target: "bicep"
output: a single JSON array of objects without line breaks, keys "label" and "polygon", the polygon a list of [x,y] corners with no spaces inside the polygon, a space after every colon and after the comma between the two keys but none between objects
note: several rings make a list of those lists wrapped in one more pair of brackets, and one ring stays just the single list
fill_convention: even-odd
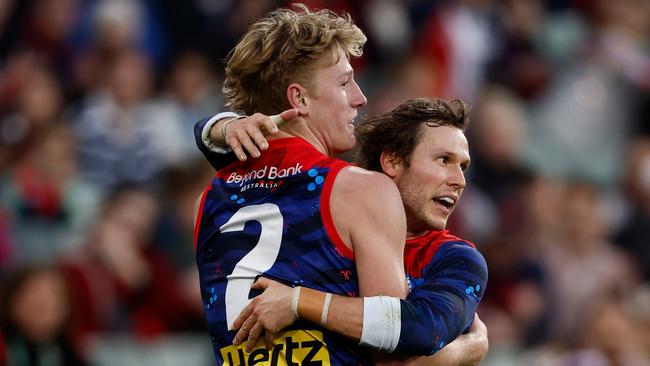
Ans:
[{"label": "bicep", "polygon": [[355,255],[356,266],[358,274],[360,295],[365,296],[384,295],[405,298],[407,291],[404,269],[403,256],[406,228],[405,214],[399,193],[391,181],[392,186],[380,187],[377,191],[367,190],[368,200],[365,205],[359,205],[359,212],[351,212],[354,218],[353,227],[350,232],[350,237]]}]

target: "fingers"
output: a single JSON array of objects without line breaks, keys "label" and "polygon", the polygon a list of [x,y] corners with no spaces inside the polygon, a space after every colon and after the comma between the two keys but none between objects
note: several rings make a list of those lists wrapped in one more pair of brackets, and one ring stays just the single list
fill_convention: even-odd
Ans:
[{"label": "fingers", "polygon": [[255,317],[251,315],[252,316],[248,316],[241,327],[238,331],[233,341],[234,346],[235,345],[239,345],[240,344],[250,336],[251,329],[255,326],[256,322],[256,321]]},{"label": "fingers", "polygon": [[267,134],[274,134],[278,132],[279,130],[278,126],[275,122],[273,118],[277,116],[271,116],[267,118],[263,118],[260,122],[260,127],[264,129],[265,130]]},{"label": "fingers", "polygon": [[249,127],[247,130],[248,135],[251,137],[255,144],[256,145],[262,150],[266,150],[268,148],[268,144],[262,132],[259,128],[255,127]]},{"label": "fingers", "polygon": [[296,109],[289,109],[278,115],[267,116],[259,113],[232,122],[226,130],[225,140],[240,161],[245,161],[248,154],[256,158],[262,155],[259,151],[268,149],[269,145],[264,134],[274,134],[278,132],[281,125],[297,117],[300,112]]},{"label": "fingers", "polygon": [[268,287],[271,281],[268,279],[264,277],[260,277],[255,281],[251,287],[251,288],[255,289],[264,290]]},{"label": "fingers", "polygon": [[243,161],[247,160],[247,157],[243,150],[243,148],[240,142],[234,137],[226,139],[226,140],[229,146],[230,146],[238,160]]},{"label": "fingers", "polygon": [[257,147],[251,138],[249,130],[236,129],[238,131],[234,131],[238,140],[241,144],[248,152],[252,156],[256,158],[260,156],[260,153]]},{"label": "fingers", "polygon": [[485,325],[479,317],[477,313],[476,312],[474,318],[471,328],[470,326],[470,331],[475,331],[480,328],[485,327]]},{"label": "fingers", "polygon": [[237,317],[233,323],[232,329],[235,330],[239,329],[244,323],[251,315],[253,312],[254,306],[252,302],[248,304],[247,304],[241,312]]},{"label": "fingers", "polygon": [[280,113],[280,117],[285,121],[289,121],[297,117],[298,117],[299,113],[298,109],[290,109]]},{"label": "fingers", "polygon": [[262,334],[264,330],[264,329],[263,325],[259,323],[255,323],[250,332],[248,336],[247,342],[246,345],[246,351],[249,352],[253,349],[258,340]]},{"label": "fingers", "polygon": [[269,350],[271,350],[273,347],[273,343],[277,335],[276,333],[271,333],[273,332],[266,331],[264,334],[264,339],[265,347]]}]

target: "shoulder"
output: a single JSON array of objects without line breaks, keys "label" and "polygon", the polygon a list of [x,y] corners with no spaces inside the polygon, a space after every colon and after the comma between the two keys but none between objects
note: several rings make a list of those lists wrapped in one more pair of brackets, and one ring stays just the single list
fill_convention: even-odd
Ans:
[{"label": "shoulder", "polygon": [[335,197],[349,208],[353,210],[357,209],[362,211],[364,214],[391,215],[399,214],[404,215],[403,210],[403,206],[400,194],[394,182],[387,176],[382,173],[367,170],[353,166],[349,166],[341,170],[334,184],[332,193],[334,198]]},{"label": "shoulder", "polygon": [[337,229],[341,231],[343,237],[350,236],[358,238],[362,235],[370,236],[380,232],[390,236],[390,240],[395,240],[401,242],[403,251],[404,238],[406,234],[406,225],[404,209],[398,189],[392,180],[387,176],[381,173],[375,172],[352,166],[347,166],[340,171],[334,182],[331,193],[330,202],[332,215]]},{"label": "shoulder", "polygon": [[399,196],[399,192],[394,182],[389,177],[382,173],[376,172],[353,166],[347,166],[340,171],[335,186],[337,193],[348,195],[361,193],[370,194],[380,194],[395,195]]},{"label": "shoulder", "polygon": [[431,260],[430,267],[439,269],[448,268],[459,270],[468,271],[477,275],[483,278],[487,278],[488,269],[487,264],[482,254],[474,247],[472,243],[461,240],[456,241],[448,241],[444,242]]},{"label": "shoulder", "polygon": [[485,262],[485,261],[481,253],[478,251],[473,243],[460,239],[462,240],[457,240],[445,241],[440,247],[438,251],[439,255],[447,257],[453,256],[454,257],[464,257],[469,259],[478,261]]}]

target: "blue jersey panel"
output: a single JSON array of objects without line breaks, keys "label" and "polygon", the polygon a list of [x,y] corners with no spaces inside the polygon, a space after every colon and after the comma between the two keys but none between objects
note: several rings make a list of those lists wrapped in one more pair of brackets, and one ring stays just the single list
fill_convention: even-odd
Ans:
[{"label": "blue jersey panel", "polygon": [[350,341],[308,324],[298,324],[282,334],[272,350],[266,350],[261,342],[251,354],[244,352],[243,347],[232,347],[233,332],[227,328],[251,298],[250,287],[256,277],[261,275],[291,285],[296,284],[341,295],[357,295],[358,289],[354,261],[343,254],[322,218],[322,207],[329,204],[329,189],[337,172],[347,164],[319,153],[303,140],[292,138],[271,141],[270,147],[261,158],[229,164],[217,173],[205,195],[196,244],[196,255],[200,276],[202,296],[215,353],[220,364],[250,364],[254,363],[275,365],[309,364],[314,361],[324,365],[369,364],[368,354]]}]

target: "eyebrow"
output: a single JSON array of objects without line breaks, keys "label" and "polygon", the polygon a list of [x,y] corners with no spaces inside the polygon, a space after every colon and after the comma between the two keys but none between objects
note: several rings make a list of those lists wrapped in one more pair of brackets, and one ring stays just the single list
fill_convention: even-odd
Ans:
[{"label": "eyebrow", "polygon": [[471,156],[467,159],[463,159],[460,155],[454,152],[452,152],[448,150],[436,150],[438,151],[434,151],[434,155],[447,155],[452,156],[456,159],[459,159],[461,164],[465,163],[469,166],[471,162]]}]

